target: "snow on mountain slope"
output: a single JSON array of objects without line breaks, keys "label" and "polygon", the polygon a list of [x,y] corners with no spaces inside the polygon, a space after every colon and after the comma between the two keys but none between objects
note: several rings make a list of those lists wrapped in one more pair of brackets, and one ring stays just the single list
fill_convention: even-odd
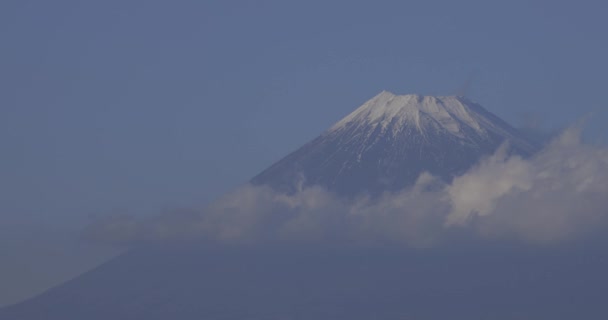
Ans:
[{"label": "snow on mountain slope", "polygon": [[469,168],[483,156],[493,153],[501,144],[508,141],[511,152],[525,156],[532,155],[538,147],[508,124],[479,105],[462,97],[452,96],[439,97],[415,95],[397,95],[384,91],[338,122],[316,139],[292,153],[251,180],[255,184],[266,184],[286,192],[292,192],[303,186],[316,184],[342,195],[351,196],[365,192],[373,194],[398,190],[413,184],[420,174],[425,171],[441,177],[447,181]]}]

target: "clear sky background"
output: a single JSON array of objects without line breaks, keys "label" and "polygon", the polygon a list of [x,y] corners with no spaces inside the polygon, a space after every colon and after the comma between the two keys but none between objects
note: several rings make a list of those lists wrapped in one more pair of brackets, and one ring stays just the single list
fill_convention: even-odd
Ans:
[{"label": "clear sky background", "polygon": [[608,137],[607,121],[608,25],[605,1],[284,1],[160,1],[156,0],[54,1],[4,0],[0,4],[0,266],[0,305],[18,299],[89,268],[110,255],[107,249],[83,247],[77,237],[79,228],[93,218],[109,214],[155,214],[171,208],[201,206],[243,182],[306,142],[383,89],[398,93],[449,95],[463,92],[513,125],[534,122],[547,129],[562,127],[592,111],[587,138],[601,142]]}]

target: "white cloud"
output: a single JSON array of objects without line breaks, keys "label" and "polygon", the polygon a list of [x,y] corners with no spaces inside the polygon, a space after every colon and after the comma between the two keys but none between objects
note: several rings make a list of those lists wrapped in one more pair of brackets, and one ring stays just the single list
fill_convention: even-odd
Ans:
[{"label": "white cloud", "polygon": [[168,213],[149,220],[136,221],[128,217],[115,218],[100,222],[90,227],[87,234],[94,238],[127,243],[135,241],[160,241],[170,239],[197,239],[213,243],[244,244],[289,243],[348,245],[360,246],[395,245],[426,247],[452,240],[455,234],[479,238],[502,238],[539,244],[554,243],[569,240],[606,226],[608,215],[608,148],[581,144],[579,128],[570,128],[532,159],[508,155],[504,146],[493,155],[481,160],[479,164],[447,185],[429,174],[423,174],[412,188],[395,193],[387,193],[378,198],[360,197],[356,199],[340,198],[320,187],[305,188],[292,195],[278,193],[265,186],[246,185],[225,196],[203,210]]}]

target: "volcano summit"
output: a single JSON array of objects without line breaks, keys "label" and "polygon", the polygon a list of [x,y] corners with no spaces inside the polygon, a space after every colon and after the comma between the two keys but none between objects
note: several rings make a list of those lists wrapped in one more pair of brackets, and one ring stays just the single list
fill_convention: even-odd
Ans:
[{"label": "volcano summit", "polygon": [[479,105],[463,97],[457,96],[445,96],[441,97],[414,95],[397,95],[383,91],[338,122],[311,142],[298,149],[252,179],[252,183],[259,185],[269,185],[280,191],[293,192],[304,186],[320,185],[340,195],[353,196],[362,193],[379,194],[385,191],[395,191],[413,184],[421,173],[428,172],[447,181],[467,170],[483,156],[493,153],[502,143],[510,143],[510,152],[528,157],[539,147],[505,122]]}]

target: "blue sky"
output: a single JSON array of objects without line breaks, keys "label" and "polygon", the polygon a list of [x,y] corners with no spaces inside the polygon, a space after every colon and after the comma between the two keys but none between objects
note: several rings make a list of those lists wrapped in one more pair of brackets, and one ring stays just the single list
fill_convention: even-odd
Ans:
[{"label": "blue sky", "polygon": [[[446,95],[458,93],[470,78],[469,96],[514,125],[537,119],[544,128],[562,127],[593,111],[587,137],[604,142],[608,132],[602,125],[608,121],[608,97],[605,93],[608,49],[606,12],[608,5],[601,1],[323,1],[67,1],[6,0],[0,4],[0,145],[3,154],[0,160],[0,230],[12,229],[28,234],[36,226],[56,231],[75,230],[95,216],[118,213],[155,214],[163,210],[202,205],[235,187],[316,135],[383,89],[395,92]],[[5,271],[0,277],[19,276]],[[66,253],[66,263],[74,263]]]}]

